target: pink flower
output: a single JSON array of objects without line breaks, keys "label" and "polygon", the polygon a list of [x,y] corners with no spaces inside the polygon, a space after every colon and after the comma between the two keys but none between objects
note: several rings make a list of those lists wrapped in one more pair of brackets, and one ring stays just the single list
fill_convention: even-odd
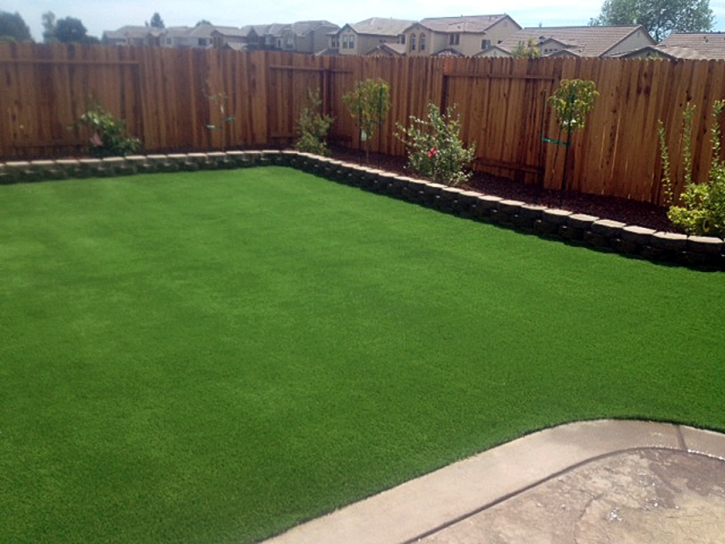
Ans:
[{"label": "pink flower", "polygon": [[438,154],[438,150],[434,148],[431,148],[427,154],[428,158],[432,158]]}]

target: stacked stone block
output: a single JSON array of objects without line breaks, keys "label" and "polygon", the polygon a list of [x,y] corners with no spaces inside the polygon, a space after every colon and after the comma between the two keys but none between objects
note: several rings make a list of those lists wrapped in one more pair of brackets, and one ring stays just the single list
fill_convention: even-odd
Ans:
[{"label": "stacked stone block", "polygon": [[272,165],[290,167],[338,182],[466,218],[500,225],[523,232],[638,258],[702,268],[725,270],[725,243],[721,238],[692,236],[655,230],[568,211],[543,207],[481,194],[315,155],[287,150],[240,151],[235,150],[224,152],[138,155],[100,159],[19,161],[0,163],[0,184],[36,182],[77,178],[105,177],[138,174],[243,168]]}]

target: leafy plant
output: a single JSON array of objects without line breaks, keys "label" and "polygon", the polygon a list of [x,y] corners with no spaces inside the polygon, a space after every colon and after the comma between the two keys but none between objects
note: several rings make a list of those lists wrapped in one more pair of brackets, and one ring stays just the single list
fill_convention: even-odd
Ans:
[{"label": "leafy plant", "polygon": [[472,174],[463,169],[472,162],[475,156],[475,144],[468,148],[464,146],[460,136],[461,123],[460,114],[455,114],[455,107],[450,107],[442,114],[437,105],[430,103],[427,119],[419,119],[414,116],[410,116],[410,127],[405,127],[398,123],[396,137],[405,144],[408,152],[408,165],[415,172],[432,181],[454,186],[464,183]]},{"label": "leafy plant", "polygon": [[334,121],[334,117],[323,115],[321,111],[322,101],[320,97],[319,89],[314,91],[308,88],[308,99],[299,116],[297,126],[300,135],[298,139],[295,143],[295,148],[300,151],[326,156],[330,154],[326,144],[325,139],[331,126]]},{"label": "leafy plant", "polygon": [[91,132],[89,151],[94,157],[124,156],[137,150],[141,145],[141,141],[137,138],[128,136],[125,120],[116,120],[113,115],[99,104],[95,103],[77,120],[76,124],[88,128]]},{"label": "leafy plant", "polygon": [[569,132],[579,130],[584,128],[586,119],[586,114],[593,109],[595,100],[599,95],[594,82],[576,79],[570,80],[562,80],[559,87],[555,93],[548,99],[556,114],[559,126]]},{"label": "leafy plant", "polygon": [[390,105],[390,89],[388,83],[379,78],[361,81],[357,83],[354,90],[343,95],[343,101],[348,108],[352,117],[359,126],[360,138],[364,143],[367,161],[369,162],[369,142],[372,138],[375,128],[379,130],[388,112]]},{"label": "leafy plant", "polygon": [[663,165],[663,177],[662,181],[667,205],[669,206],[668,217],[673,224],[691,235],[711,235],[725,237],[725,162],[721,157],[722,146],[721,142],[722,136],[719,119],[725,108],[725,100],[715,101],[713,108],[713,125],[710,132],[713,156],[706,183],[697,184],[692,182],[692,121],[696,107],[692,104],[687,104],[683,113],[683,144],[684,190],[680,197],[683,206],[675,205],[670,156],[666,141],[666,131],[660,119],[658,131]]},{"label": "leafy plant", "polygon": [[599,94],[593,81],[575,79],[569,80],[563,79],[556,91],[548,100],[555,112],[557,121],[561,130],[566,130],[566,141],[552,140],[545,137],[545,141],[565,146],[565,155],[560,197],[560,207],[563,202],[563,197],[567,187],[567,175],[570,149],[573,132],[584,128],[587,114],[593,109],[595,100]]},{"label": "leafy plant", "polygon": [[536,41],[532,38],[530,38],[526,44],[522,41],[519,41],[516,48],[512,51],[512,55],[514,58],[518,58],[535,59],[541,57],[541,52],[537,45]]}]

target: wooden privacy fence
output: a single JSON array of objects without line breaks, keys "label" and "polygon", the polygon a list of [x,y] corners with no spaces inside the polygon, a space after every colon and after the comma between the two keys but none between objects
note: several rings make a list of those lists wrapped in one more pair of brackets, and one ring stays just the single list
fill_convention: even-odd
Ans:
[{"label": "wooden privacy fence", "polygon": [[0,158],[8,160],[82,154],[90,135],[73,124],[93,101],[127,122],[130,133],[142,139],[145,152],[195,151],[288,146],[294,141],[296,120],[307,99],[307,89],[319,89],[325,112],[336,117],[329,136],[332,142],[355,149],[360,146],[359,134],[341,98],[360,80],[381,77],[391,85],[391,108],[381,132],[371,140],[373,150],[402,157],[406,150],[395,137],[396,123],[407,123],[409,116],[425,117],[429,103],[455,107],[462,117],[464,142],[476,145],[475,169],[556,189],[561,185],[564,147],[542,141],[542,136],[563,140],[547,100],[563,78],[593,79],[600,94],[583,130],[574,136],[569,165],[570,188],[579,191],[663,204],[662,168],[657,136],[658,120],[662,120],[667,131],[675,178],[682,179],[682,111],[688,101],[697,106],[694,122],[694,180],[705,181],[712,153],[709,139],[713,101],[725,98],[725,61],[690,61],[591,59],[497,59],[402,57],[317,57],[275,52],[240,53],[236,51],[1,43],[0,50]]}]

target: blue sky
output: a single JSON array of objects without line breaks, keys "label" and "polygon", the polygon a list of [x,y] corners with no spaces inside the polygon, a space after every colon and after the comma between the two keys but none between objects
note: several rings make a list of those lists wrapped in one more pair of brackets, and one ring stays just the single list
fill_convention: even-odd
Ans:
[{"label": "blue sky", "polygon": [[[192,26],[201,19],[206,19],[217,25],[236,26],[277,22],[286,23],[302,20],[326,19],[337,24],[353,23],[374,16],[416,20],[428,17],[507,13],[523,26],[585,25],[599,13],[603,0],[549,0],[545,4],[539,0],[490,0],[484,3],[477,1],[403,0],[399,1],[369,0],[361,2],[333,2],[318,0],[280,0],[258,3],[245,0],[10,0],[0,0],[0,10],[20,13],[30,28],[35,40],[42,40],[41,14],[50,10],[59,18],[70,16],[81,19],[90,34],[99,38],[104,30],[112,30],[128,24],[142,24],[158,11],[167,26]],[[725,0],[711,1],[710,6],[717,16],[715,30],[725,30]]]}]

